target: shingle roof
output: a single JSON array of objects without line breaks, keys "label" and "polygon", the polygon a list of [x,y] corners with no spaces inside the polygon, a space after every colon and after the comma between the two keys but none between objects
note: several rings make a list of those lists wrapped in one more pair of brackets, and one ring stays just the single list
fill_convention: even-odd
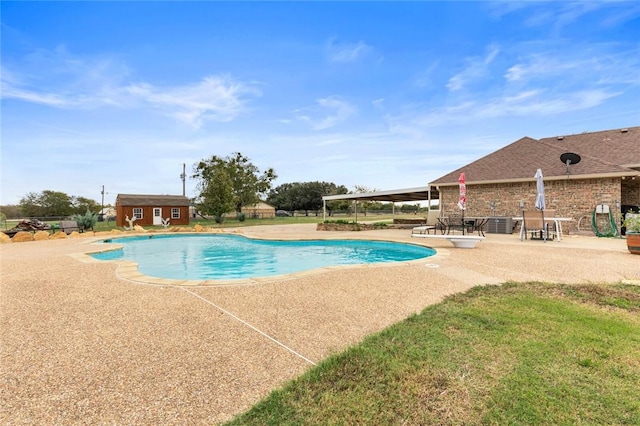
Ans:
[{"label": "shingle roof", "polygon": [[126,206],[166,206],[170,207],[189,206],[189,200],[186,196],[168,195],[152,195],[130,194],[118,194],[117,198],[117,202],[119,201],[121,205]]},{"label": "shingle roof", "polygon": [[569,166],[571,177],[594,178],[612,176],[640,176],[640,127],[631,127],[626,129],[617,129],[572,135],[542,138],[538,140],[524,137],[519,140],[431,182],[432,185],[457,185],[460,173],[464,171],[467,183],[512,182],[532,180],[537,169],[541,168],[546,180],[567,178],[567,166],[559,160],[562,154],[568,152],[577,153],[581,158],[580,163]]}]

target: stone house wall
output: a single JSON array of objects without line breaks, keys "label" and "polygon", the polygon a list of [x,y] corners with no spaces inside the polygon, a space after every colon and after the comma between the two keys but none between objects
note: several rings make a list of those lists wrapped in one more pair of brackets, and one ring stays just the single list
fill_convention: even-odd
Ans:
[{"label": "stone house wall", "polygon": [[[556,215],[562,217],[571,217],[575,221],[566,223],[563,227],[565,232],[575,231],[580,220],[581,231],[590,230],[590,218],[596,205],[604,202],[616,210],[616,200],[622,200],[622,204],[640,205],[638,201],[640,193],[637,185],[626,185],[623,192],[622,180],[618,178],[598,179],[572,179],[545,181],[545,193],[546,209],[556,211]],[[467,208],[464,215],[471,216],[508,216],[512,217],[521,215],[520,202],[524,204],[524,209],[534,209],[537,192],[535,181],[527,182],[507,183],[480,185],[467,184]],[[457,206],[459,190],[457,186],[440,187],[440,204],[443,214],[460,213]],[[491,203],[495,206],[492,212]]]}]

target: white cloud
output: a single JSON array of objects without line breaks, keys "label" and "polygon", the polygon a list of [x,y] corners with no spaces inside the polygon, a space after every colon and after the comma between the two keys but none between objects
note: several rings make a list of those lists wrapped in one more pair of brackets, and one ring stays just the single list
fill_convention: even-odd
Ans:
[{"label": "white cloud", "polygon": [[384,98],[380,98],[375,100],[374,100],[371,102],[373,106],[380,109],[384,109]]},{"label": "white cloud", "polygon": [[[313,130],[325,130],[333,127],[340,123],[345,121],[357,112],[356,108],[349,103],[335,96],[332,96],[316,100],[316,106],[312,107],[298,109],[293,112],[298,120],[306,122],[310,124]],[[327,110],[331,112],[327,115]]]},{"label": "white cloud", "polygon": [[465,102],[442,108],[435,108],[415,115],[412,123],[419,127],[437,127],[455,124],[467,124],[493,118],[539,116],[546,116],[582,110],[597,106],[609,99],[618,96],[621,92],[598,89],[587,89],[579,91],[553,94],[543,90],[529,90],[509,96],[495,97],[484,102]]},{"label": "white cloud", "polygon": [[330,40],[326,46],[328,61],[334,63],[346,63],[355,62],[363,58],[371,52],[372,52],[372,48],[363,41],[359,41],[356,43],[339,43],[334,40]]},{"label": "white cloud", "polygon": [[244,83],[235,81],[229,77],[209,76],[198,83],[182,86],[163,88],[158,88],[146,83],[133,84],[123,88],[125,92],[151,106],[162,110],[166,114],[195,128],[200,128],[205,121],[218,121],[223,122],[232,120],[244,111],[246,102],[245,95],[257,95],[261,93],[254,87]]},{"label": "white cloud", "polygon": [[2,98],[43,105],[54,108],[77,109],[93,109],[107,106],[127,109],[150,108],[197,129],[209,121],[230,121],[245,111],[249,97],[262,95],[254,84],[235,80],[227,76],[208,76],[197,82],[182,85],[159,87],[147,82],[129,82],[130,71],[126,65],[110,57],[81,58],[70,54],[63,46],[53,51],[36,51],[20,64],[14,62],[11,68],[5,64],[2,69]]},{"label": "white cloud", "polygon": [[614,55],[610,53],[611,46],[607,44],[592,44],[583,48],[576,48],[569,52],[564,51],[561,57],[556,53],[545,52],[523,55],[517,63],[508,68],[504,75],[505,80],[510,83],[527,84],[539,83],[547,85],[551,78],[565,86],[582,84],[589,86],[596,84],[638,84],[640,80],[640,74],[638,70],[640,66],[640,60],[637,49],[619,52]]},{"label": "white cloud", "polygon": [[493,62],[500,52],[499,48],[492,45],[488,47],[488,53],[483,57],[474,57],[466,59],[466,66],[464,70],[450,78],[446,86],[451,91],[459,91],[465,86],[488,75],[489,71],[489,65]]},{"label": "white cloud", "polygon": [[[503,19],[508,15],[522,15],[522,24],[527,27],[543,27],[556,35],[563,33],[569,34],[575,28],[574,24],[579,25],[582,20],[592,19],[591,27],[611,27],[618,26],[637,18],[640,14],[640,6],[637,2],[627,1],[580,1],[546,2],[529,1],[515,2],[492,2],[488,4],[489,11],[496,19]],[[515,19],[510,16],[506,19]]]},{"label": "white cloud", "polygon": [[44,93],[37,93],[15,87],[3,79],[2,82],[2,99],[15,99],[27,102],[56,107],[67,107],[79,103],[76,101],[74,102],[70,99],[56,94]]}]

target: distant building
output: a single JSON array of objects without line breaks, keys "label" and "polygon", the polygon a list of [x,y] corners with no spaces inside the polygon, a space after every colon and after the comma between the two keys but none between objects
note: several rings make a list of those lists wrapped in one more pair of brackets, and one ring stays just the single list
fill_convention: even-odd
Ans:
[{"label": "distant building", "polygon": [[162,225],[162,219],[168,219],[171,225],[189,225],[189,200],[186,196],[166,195],[117,194],[116,203],[116,226],[128,226],[127,218],[136,218],[134,224],[143,226],[156,225]]},{"label": "distant building", "polygon": [[245,213],[246,216],[250,218],[271,218],[275,217],[275,207],[261,201],[261,202],[251,205],[243,206],[241,209],[242,213]]},{"label": "distant building", "polygon": [[111,207],[103,207],[98,213],[99,218],[102,218],[99,220],[110,221],[115,220],[116,216],[116,212],[115,208]]},{"label": "distant building", "polygon": [[[275,207],[268,204],[265,202],[261,201],[255,204],[243,206],[240,211],[245,214],[247,218],[271,218],[275,217]],[[236,212],[235,210],[227,213],[227,217],[235,217]]]}]

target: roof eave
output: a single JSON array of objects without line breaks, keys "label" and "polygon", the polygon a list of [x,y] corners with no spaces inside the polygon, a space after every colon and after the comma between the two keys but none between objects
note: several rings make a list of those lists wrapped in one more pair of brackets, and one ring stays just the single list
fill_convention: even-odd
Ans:
[{"label": "roof eave", "polygon": [[[631,170],[626,172],[603,173],[595,174],[564,175],[556,176],[544,176],[544,181],[570,180],[585,179],[616,178],[631,177],[640,176],[640,172],[638,171]],[[530,182],[534,182],[536,178],[532,177],[526,179],[520,178],[477,181],[467,181],[466,185],[479,185],[498,184],[509,183]],[[440,187],[459,186],[459,182],[452,182],[448,183],[431,184],[436,188]]]}]

